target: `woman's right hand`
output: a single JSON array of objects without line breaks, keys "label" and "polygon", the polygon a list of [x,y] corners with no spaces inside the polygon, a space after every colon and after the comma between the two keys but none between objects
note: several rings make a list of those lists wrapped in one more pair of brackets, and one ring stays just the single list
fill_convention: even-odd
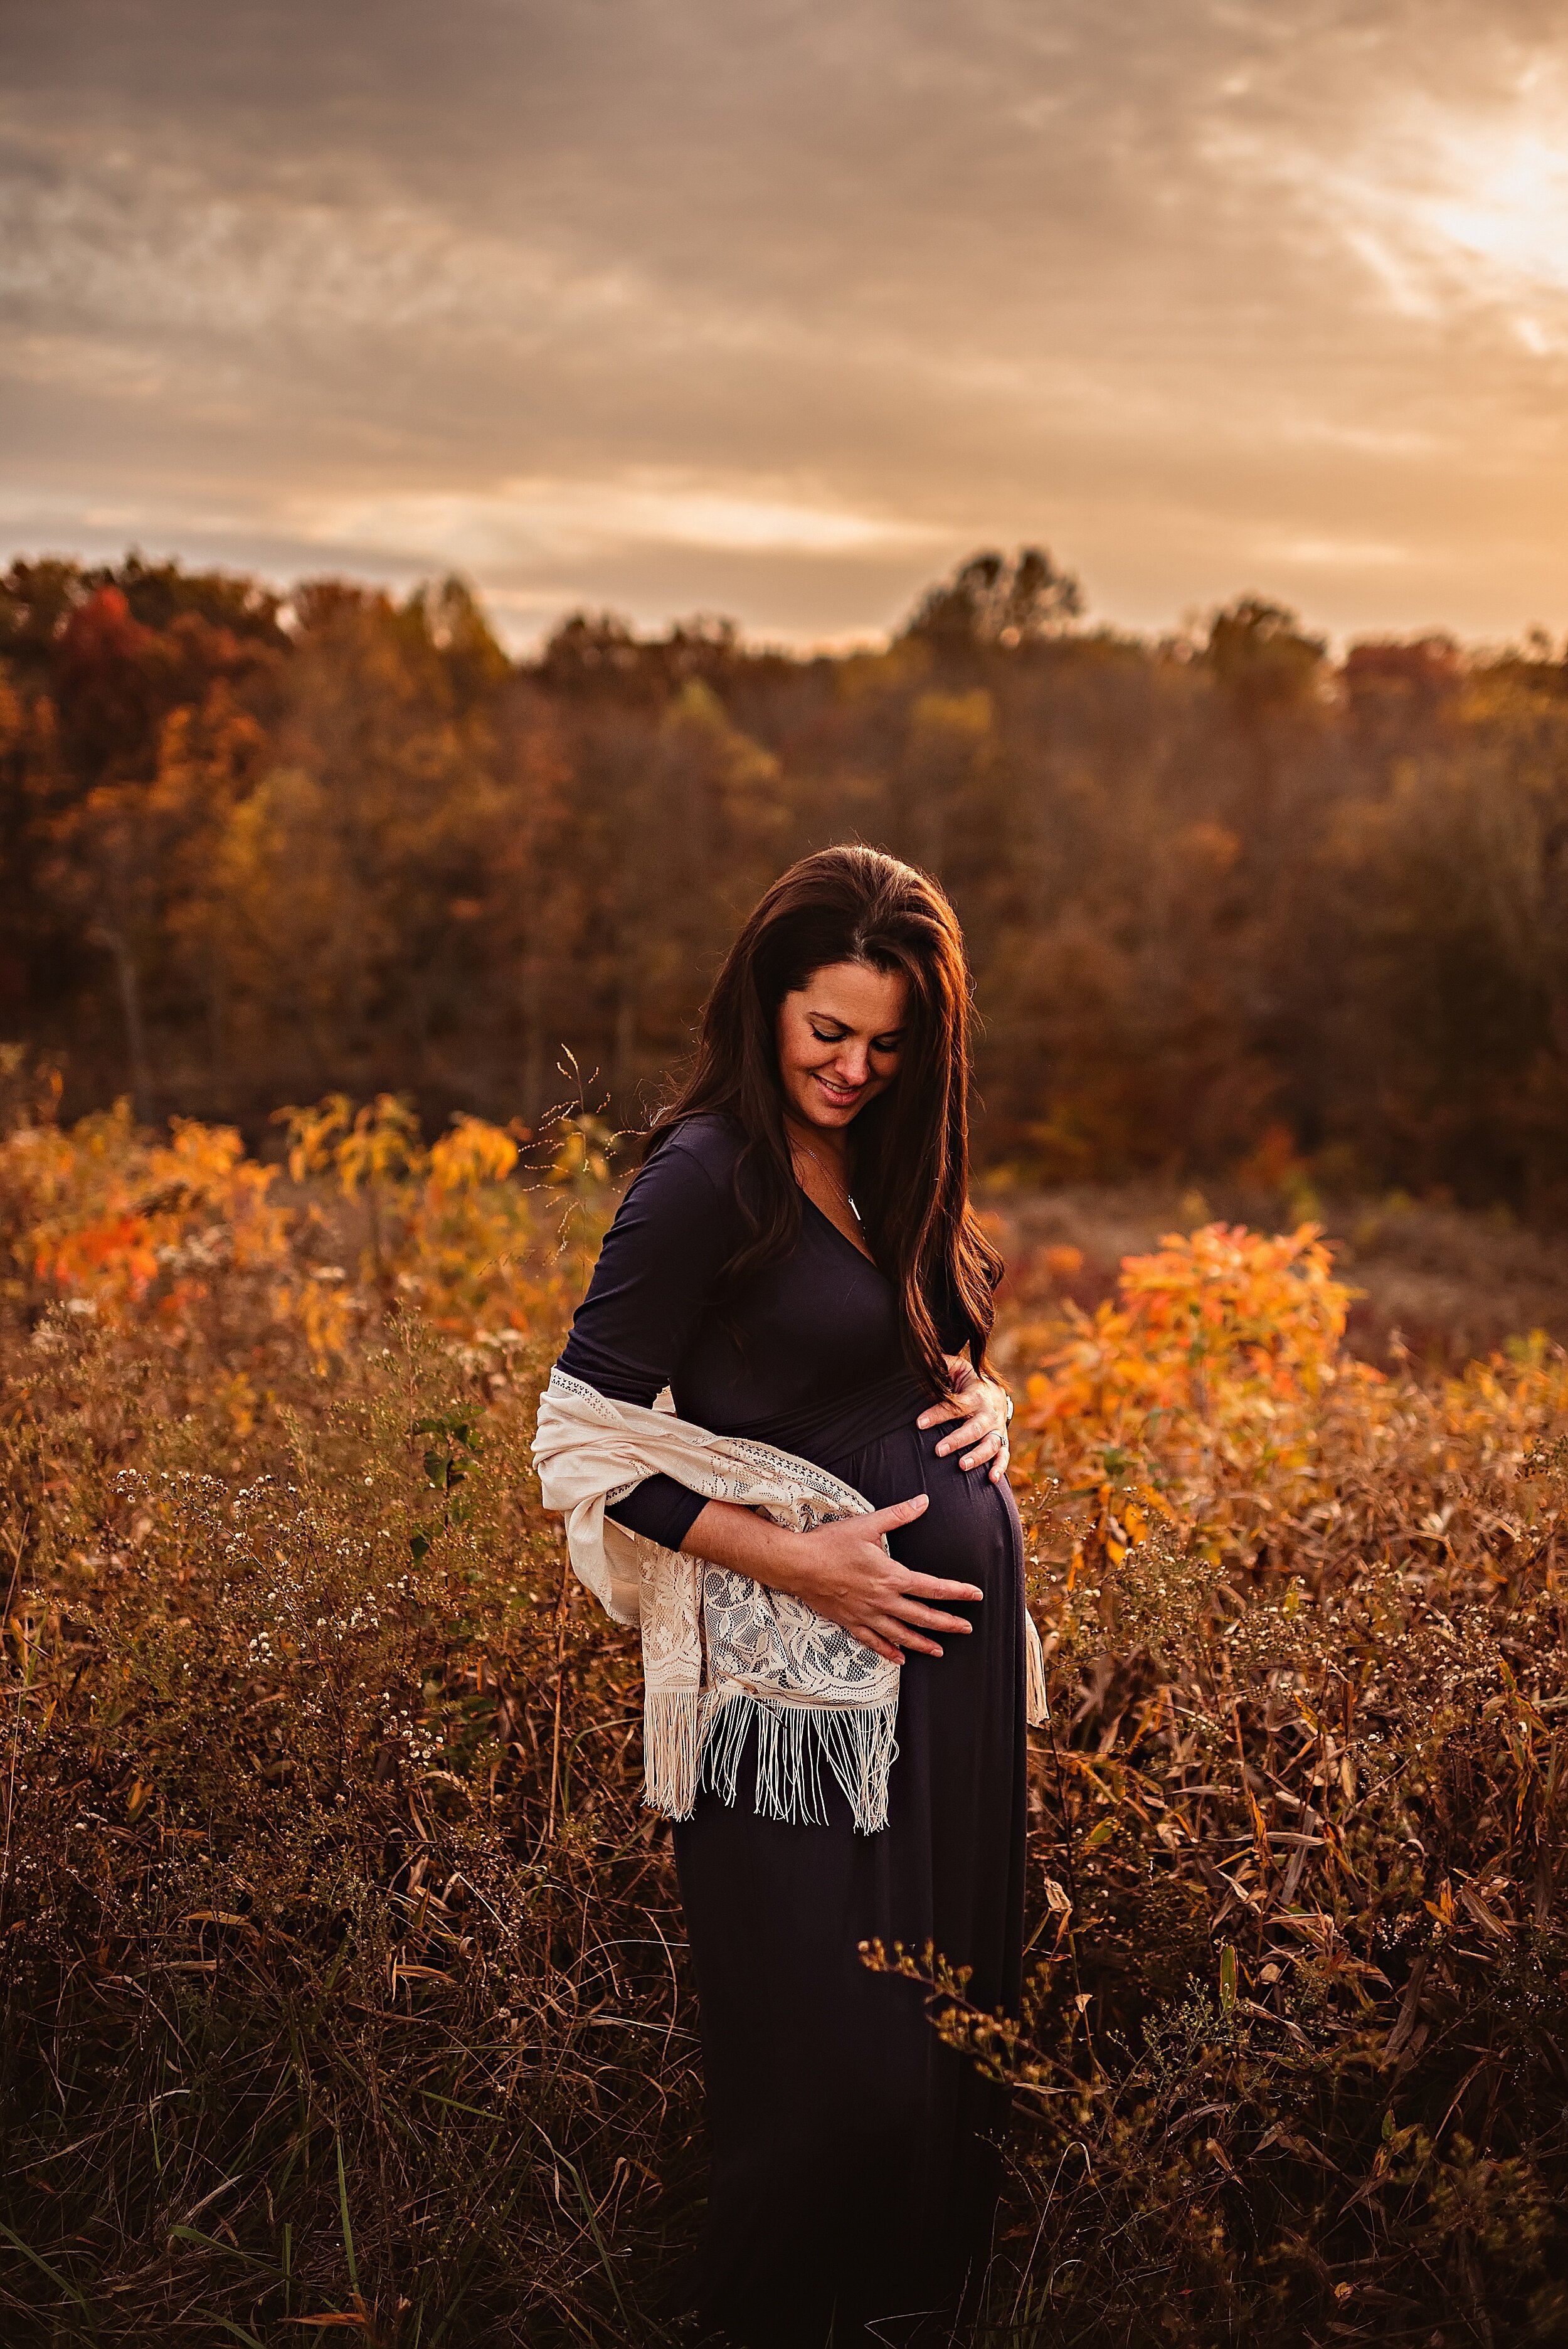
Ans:
[{"label": "woman's right hand", "polygon": [[901,1565],[882,1546],[882,1537],[914,1521],[928,1506],[924,1494],[867,1515],[837,1520],[794,1537],[791,1579],[781,1585],[886,1660],[902,1664],[907,1650],[940,1658],[944,1651],[931,1633],[968,1635],[974,1627],[963,1618],[940,1612],[935,1602],[980,1601],[985,1594],[974,1585],[918,1573]]}]

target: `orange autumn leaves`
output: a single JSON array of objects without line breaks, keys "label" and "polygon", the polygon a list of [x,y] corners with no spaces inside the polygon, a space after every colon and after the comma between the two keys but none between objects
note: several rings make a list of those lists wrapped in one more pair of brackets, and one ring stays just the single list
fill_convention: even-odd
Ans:
[{"label": "orange autumn leaves", "polygon": [[11,1259],[11,1296],[88,1315],[108,1327],[140,1323],[176,1340],[232,1277],[250,1276],[263,1321],[300,1326],[318,1371],[325,1375],[366,1319],[395,1300],[458,1336],[485,1326],[534,1330],[563,1318],[583,1267],[540,1211],[537,1196],[514,1181],[520,1135],[468,1116],[428,1146],[406,1102],[387,1095],[359,1108],[339,1094],[314,1107],[279,1112],[288,1133],[287,1172],[250,1159],[235,1129],[176,1120],[166,1143],[137,1128],[127,1102],[64,1129],[43,1116],[0,1140],[0,1247]]},{"label": "orange autumn leaves", "polygon": [[1029,1381],[1026,1424],[1062,1442],[1078,1434],[1105,1451],[1142,1457],[1152,1446],[1168,1469],[1196,1476],[1213,1462],[1234,1467],[1271,1465],[1304,1439],[1303,1420],[1345,1368],[1341,1349],[1352,1290],[1334,1278],[1331,1255],[1315,1224],[1273,1237],[1216,1223],[1186,1236],[1167,1235],[1157,1252],[1123,1260],[1116,1302],[1103,1303],[1091,1317],[1069,1303],[1067,1336]]},{"label": "orange autumn leaves", "polygon": [[25,1125],[0,1143],[0,1201],[12,1232],[12,1257],[36,1280],[108,1318],[118,1319],[157,1291],[156,1311],[168,1323],[208,1288],[203,1276],[221,1261],[248,1272],[280,1267],[287,1257],[286,1216],[269,1196],[275,1172],[247,1158],[237,1131],[176,1119],[165,1143],[137,1132],[126,1102],[84,1119],[67,1131],[47,1123]]},{"label": "orange autumn leaves", "polygon": [[1124,1259],[1116,1296],[1090,1315],[1069,1302],[1027,1381],[1016,1450],[1025,1478],[1047,1477],[1090,1509],[1073,1571],[1081,1570],[1085,1548],[1116,1567],[1158,1520],[1213,1561],[1260,1557],[1269,1545],[1271,1523],[1282,1526],[1316,1506],[1332,1507],[1336,1486],[1358,1465],[1368,1471],[1417,1413],[1439,1452],[1446,1441],[1514,1458],[1568,1409],[1568,1361],[1539,1334],[1424,1393],[1347,1353],[1345,1330],[1356,1290],[1336,1277],[1331,1251],[1315,1223],[1274,1237],[1217,1222],[1187,1235],[1168,1234],[1156,1252]]},{"label": "orange autumn leaves", "polygon": [[1021,1427],[1034,1467],[1096,1502],[1095,1533],[1114,1565],[1157,1516],[1216,1555],[1275,1507],[1298,1504],[1311,1477],[1326,1398],[1337,1382],[1347,1381],[1364,1404],[1380,1381],[1377,1371],[1343,1356],[1343,1338],[1353,1291],[1334,1278],[1331,1255],[1315,1224],[1277,1237],[1215,1223],[1188,1236],[1168,1235],[1157,1252],[1124,1260],[1116,1299],[1089,1315],[1069,1303],[1060,1341],[1028,1379]]}]

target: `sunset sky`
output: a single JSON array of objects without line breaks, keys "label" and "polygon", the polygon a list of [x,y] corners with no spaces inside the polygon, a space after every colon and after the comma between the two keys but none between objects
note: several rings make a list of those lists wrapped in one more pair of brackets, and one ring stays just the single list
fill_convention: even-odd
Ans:
[{"label": "sunset sky", "polygon": [[1163,629],[1247,588],[1280,596],[1336,635],[1444,626],[1487,640],[1568,625],[1568,13],[1531,0],[5,0],[0,37],[0,544],[14,551],[171,554],[290,578],[333,570],[401,582],[455,566],[477,581],[511,640],[525,644],[567,607],[611,605],[648,625],[693,611],[729,613],[764,639],[836,642],[894,624],[920,586],[975,546],[1041,540],[1083,578],[1092,618]]}]

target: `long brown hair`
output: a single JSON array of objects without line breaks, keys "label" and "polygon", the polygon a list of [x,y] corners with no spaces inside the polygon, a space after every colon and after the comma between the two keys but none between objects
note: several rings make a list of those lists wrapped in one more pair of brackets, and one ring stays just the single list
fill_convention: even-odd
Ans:
[{"label": "long brown hair", "polygon": [[826,966],[854,961],[907,979],[908,1008],[897,1077],[856,1116],[849,1131],[855,1198],[875,1260],[895,1288],[905,1352],[938,1392],[950,1384],[934,1309],[944,1307],[971,1325],[974,1360],[983,1366],[1002,1262],[968,1205],[967,1172],[971,988],[959,925],[941,886],[919,871],[867,846],[841,844],[800,859],[767,891],[737,937],[704,1007],[696,1065],[678,1095],[655,1121],[649,1150],[674,1126],[697,1114],[726,1113],[738,1121],[747,1137],[738,1174],[738,1199],[750,1233],[725,1269],[728,1288],[785,1252],[799,1232],[803,1206],[786,1134],[777,1047],[777,1016],[782,1000]]}]

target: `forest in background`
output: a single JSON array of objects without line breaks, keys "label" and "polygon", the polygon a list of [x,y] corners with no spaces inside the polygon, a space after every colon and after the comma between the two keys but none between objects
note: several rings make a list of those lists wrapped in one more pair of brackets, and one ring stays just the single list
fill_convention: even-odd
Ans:
[{"label": "forest in background", "polygon": [[17,560],[0,585],[0,1030],[60,1060],[71,1113],[129,1096],[139,1117],[229,1119],[259,1142],[274,1105],[343,1090],[407,1093],[432,1129],[456,1110],[533,1122],[562,1095],[565,1053],[620,1127],[644,1122],[738,920],[767,881],[802,850],[846,836],[875,842],[939,874],[965,921],[983,1017],[981,1156],[1038,1181],[1222,1174],[1262,1158],[1274,1183],[1294,1165],[1330,1189],[1398,1188],[1556,1220],[1568,1212],[1568,667],[1544,639],[1489,654],[1439,637],[1355,643],[1339,660],[1294,614],[1251,595],[1216,615],[1204,636],[1152,641],[1084,624],[1076,584],[1037,551],[977,557],[924,596],[885,648],[803,658],[745,645],[728,623],[691,621],[648,638],[610,616],[567,618],[535,658],[509,659],[461,582],[420,587],[406,598],[331,579],[279,595],[252,580],[130,558],[112,567]]}]

